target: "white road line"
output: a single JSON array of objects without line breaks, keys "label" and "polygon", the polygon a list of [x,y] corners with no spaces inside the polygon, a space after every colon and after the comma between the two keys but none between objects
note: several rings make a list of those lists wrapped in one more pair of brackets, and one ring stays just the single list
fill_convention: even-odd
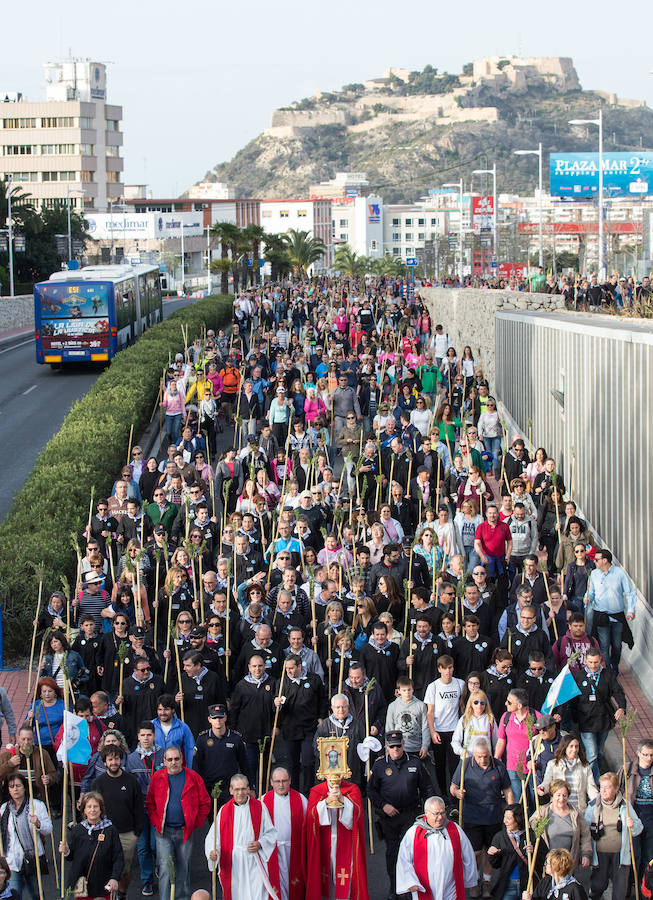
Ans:
[{"label": "white road line", "polygon": [[30,393],[35,389],[36,389],[37,385],[33,385],[21,394],[26,395]]},{"label": "white road line", "polygon": [[11,352],[19,347],[35,342],[33,338],[22,342],[5,349],[0,350],[0,354],[3,354],[7,352]]}]

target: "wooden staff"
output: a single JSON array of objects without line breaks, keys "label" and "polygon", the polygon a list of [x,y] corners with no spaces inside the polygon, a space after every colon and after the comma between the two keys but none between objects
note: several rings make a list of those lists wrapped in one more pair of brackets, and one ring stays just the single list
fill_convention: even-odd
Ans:
[{"label": "wooden staff", "polygon": [[229,677],[230,645],[230,597],[231,575],[230,566],[231,568],[231,560],[230,558],[227,576],[227,588],[226,595],[227,599],[226,606],[225,631],[225,675],[228,683]]},{"label": "wooden staff", "polygon": [[548,581],[547,567],[545,562],[541,559],[540,566],[542,572],[547,598],[552,616],[552,623],[556,642],[558,639],[558,634],[555,611],[552,609],[551,602],[550,591]]},{"label": "wooden staff", "polygon": [[127,457],[126,464],[129,465],[130,461],[131,448],[132,444],[134,424],[133,426],[133,422],[130,427],[129,439],[128,444]]},{"label": "wooden staff", "polygon": [[539,817],[539,810],[538,812],[538,818],[533,824],[533,831],[536,836],[535,844],[533,850],[532,858],[529,862],[527,892],[531,894],[534,873],[537,860],[537,856],[542,835],[551,820],[549,816],[545,817]]},{"label": "wooden staff", "polygon": [[392,484],[394,467],[395,459],[395,454],[393,451],[392,454],[390,469],[390,475],[388,483],[388,503],[390,503],[391,497],[391,488]]},{"label": "wooden staff", "polygon": [[[411,624],[409,639],[409,654],[412,658],[413,652],[413,627]],[[408,670],[409,677],[412,681],[413,675],[413,664],[411,663]]]},{"label": "wooden staff", "polygon": [[[40,859],[38,848],[38,838],[36,824],[32,822],[32,837],[33,841],[39,897],[43,897],[43,889]],[[26,759],[27,773],[27,778],[29,797],[30,815],[35,816],[33,788],[33,780],[31,774],[31,770],[30,759],[33,747],[25,747],[23,753]]]},{"label": "wooden staff", "polygon": [[43,582],[42,571],[39,580],[39,586],[36,612],[33,629],[31,645],[27,692],[29,696],[31,690],[31,682],[37,630],[42,598]]},{"label": "wooden staff", "polygon": [[333,662],[331,654],[332,654],[332,642],[331,631],[330,626],[327,630],[328,659],[331,664],[328,667],[328,677],[329,699],[332,695],[332,665]]},{"label": "wooden staff", "polygon": [[[623,768],[624,776],[624,795],[626,807],[627,818],[630,818],[630,807],[628,793],[628,776],[626,750],[626,738],[636,716],[637,711],[633,709],[632,713],[622,717],[619,721],[619,726],[621,734]],[[631,863],[633,870],[635,890],[635,900],[639,900],[638,876],[633,844],[632,828],[628,826],[629,839],[631,858]]]},{"label": "wooden staff", "polygon": [[[54,629],[48,628],[44,633],[41,643],[39,658],[37,666],[37,676],[41,670],[43,660],[45,645],[51,634]],[[35,710],[36,696],[38,688],[39,678],[35,677],[34,690],[32,698],[32,709]]]},{"label": "wooden staff", "polygon": [[[174,649],[178,682],[178,691],[182,694],[181,670],[178,645],[176,636],[175,635],[174,644]],[[180,719],[185,723],[183,696],[180,702]]]},{"label": "wooden staff", "polygon": [[[64,765],[63,770],[62,805],[62,838],[65,842],[68,832],[68,820],[67,797],[69,770],[67,765]],[[61,877],[60,882],[61,900],[63,900],[65,893],[65,857],[63,851],[61,853]],[[68,680],[64,673],[63,695],[64,693],[64,723],[65,721],[65,713],[68,709]],[[63,735],[64,747],[66,746],[66,742],[65,725]]]},{"label": "wooden staff", "polygon": [[458,815],[458,824],[462,829],[463,815],[464,781],[466,758],[466,748],[464,747],[464,751],[461,760],[461,775],[459,788],[461,793],[459,800]]},{"label": "wooden staff", "polygon": [[[169,655],[170,651],[170,645],[171,637],[175,639],[174,629],[171,623],[172,605],[172,592],[165,591],[168,600],[166,642],[166,650]],[[167,678],[170,658],[168,654],[166,658],[164,673],[164,682],[167,682]]]},{"label": "wooden staff", "polygon": [[154,594],[155,602],[154,617],[153,640],[153,645],[156,653],[157,647],[158,617],[159,602],[158,598],[159,592],[159,573],[161,554],[161,550],[157,548],[153,553],[155,560],[156,567],[155,572],[155,590]]},{"label": "wooden staff", "polygon": [[338,688],[338,693],[342,693],[342,689],[344,670],[345,650],[343,645],[341,645],[341,654],[339,667]]},{"label": "wooden staff", "polygon": [[[56,864],[56,853],[54,841],[54,833],[52,830],[50,834],[51,841],[52,855],[54,866],[57,891],[59,890],[59,874],[58,867]],[[44,754],[40,734],[38,727],[35,731],[38,744],[42,776],[45,775]],[[43,784],[45,795],[46,806],[50,819],[52,819],[51,808],[50,804],[48,786],[47,784]]]},{"label": "wooden staff", "polygon": [[[365,710],[365,716],[366,738],[370,736],[369,705],[369,691],[376,681],[371,678],[366,687],[364,696]],[[371,803],[370,796],[367,797],[368,817],[368,824],[370,848],[371,855],[374,855],[373,827]],[[369,754],[366,763],[366,780],[369,781],[371,775]]]},{"label": "wooden staff", "polygon": [[89,507],[89,513],[87,521],[86,535],[86,539],[88,542],[91,538],[91,524],[93,503],[94,493],[94,486],[92,486],[91,491]]},{"label": "wooden staff", "polygon": [[200,584],[199,588],[200,610],[200,622],[205,623],[204,596],[203,579],[202,566],[203,550],[205,542],[203,541],[200,549],[199,560],[199,580]]},{"label": "wooden staff", "polygon": [[[281,706],[277,706],[275,710],[271,740],[270,749],[266,774],[266,786],[269,784],[273,750],[276,736],[275,733],[278,726],[278,720]],[[285,663],[282,667],[279,689],[277,697],[278,701],[282,699],[285,671]]]},{"label": "wooden staff", "polygon": [[123,702],[122,697],[124,673],[124,664],[128,651],[128,647],[127,643],[121,641],[118,651],[119,667],[119,685],[118,694],[121,698],[120,709],[122,715]]}]

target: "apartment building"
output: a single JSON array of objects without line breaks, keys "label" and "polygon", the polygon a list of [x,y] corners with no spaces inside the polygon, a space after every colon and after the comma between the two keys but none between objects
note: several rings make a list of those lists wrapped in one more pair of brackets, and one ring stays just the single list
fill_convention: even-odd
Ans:
[{"label": "apartment building", "polygon": [[60,63],[46,63],[44,67],[46,87],[44,101],[30,102],[19,93],[0,92],[0,179],[9,177],[29,195],[34,206],[40,209],[67,202],[78,210],[104,210],[123,195],[122,173],[124,164],[121,154],[123,136],[121,131],[122,107],[107,103],[106,68],[101,62],[73,60]]}]

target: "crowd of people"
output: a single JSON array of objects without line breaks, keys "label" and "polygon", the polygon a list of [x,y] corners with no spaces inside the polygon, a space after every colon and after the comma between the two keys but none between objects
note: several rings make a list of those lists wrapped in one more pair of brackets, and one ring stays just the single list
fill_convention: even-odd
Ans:
[{"label": "crowd of people", "polygon": [[[609,733],[629,713],[619,675],[622,642],[632,643],[635,589],[607,548],[596,545],[547,450],[506,431],[481,363],[470,347],[454,348],[443,324],[434,324],[424,303],[393,281],[345,282],[312,279],[250,289],[235,299],[231,327],[199,336],[163,373],[161,452],[146,459],[136,444],[110,495],[95,500],[86,528],[73,599],[55,591],[34,620],[39,674],[28,719],[18,727],[0,690],[10,745],[0,755],[0,776],[8,795],[0,811],[5,896],[39,895],[56,817],[66,825],[51,865],[77,897],[125,896],[138,863],[141,894],[188,900],[201,875],[192,865],[193,846],[203,841],[207,868],[232,900],[368,899],[367,854],[385,852],[388,881],[382,896],[487,897],[599,899],[609,883],[622,897],[653,856],[653,736],[624,770],[611,770],[604,751]],[[341,774],[316,780],[326,761]]]},{"label": "crowd of people", "polygon": [[514,269],[504,276],[498,275],[493,277],[467,276],[462,283],[457,279],[447,279],[442,282],[443,287],[470,287],[485,289],[543,293],[562,296],[567,309],[596,312],[602,310],[625,311],[640,307],[649,308],[653,297],[653,288],[648,274],[638,280],[634,276],[613,272],[603,282],[595,272],[587,275],[545,273],[544,267],[537,267],[527,276],[522,269]]}]

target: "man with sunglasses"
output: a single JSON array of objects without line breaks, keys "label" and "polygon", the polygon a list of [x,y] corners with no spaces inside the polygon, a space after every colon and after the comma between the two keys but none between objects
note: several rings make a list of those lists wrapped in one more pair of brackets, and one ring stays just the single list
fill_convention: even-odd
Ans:
[{"label": "man with sunglasses", "polygon": [[167,533],[171,533],[175,520],[179,512],[179,508],[167,499],[165,490],[163,486],[159,486],[154,489],[152,502],[148,504],[146,512],[148,516],[154,525],[161,523]]},{"label": "man with sunglasses", "polygon": [[247,772],[248,764],[244,741],[241,736],[227,727],[227,709],[225,704],[214,704],[209,707],[208,712],[209,729],[199,733],[196,744],[196,751],[193,761],[193,768],[202,778],[209,795],[217,782],[221,782],[221,791],[218,803],[221,805],[229,799],[229,782],[232,776],[240,772]]},{"label": "man with sunglasses", "polygon": [[129,746],[134,747],[136,743],[138,728],[141,722],[153,719],[156,715],[158,699],[163,690],[163,680],[161,676],[152,674],[152,666],[148,659],[138,658],[135,663],[131,675],[124,680],[122,695],[116,698],[117,705],[122,707],[122,716],[125,730],[124,734]]}]

